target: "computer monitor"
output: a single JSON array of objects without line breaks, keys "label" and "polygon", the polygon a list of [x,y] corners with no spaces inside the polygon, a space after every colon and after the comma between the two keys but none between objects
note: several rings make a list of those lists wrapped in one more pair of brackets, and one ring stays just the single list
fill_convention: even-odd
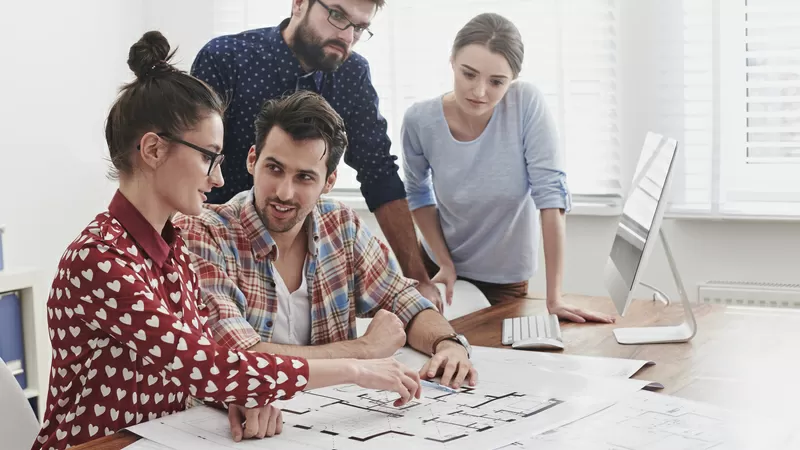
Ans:
[{"label": "computer monitor", "polygon": [[605,270],[605,284],[611,298],[621,316],[625,315],[631,303],[635,287],[641,283],[640,279],[649,257],[660,237],[689,321],[676,326],[666,326],[639,328],[620,328],[613,330],[617,341],[623,344],[686,342],[695,335],[696,326],[687,297],[661,225],[668,198],[668,192],[678,154],[678,143],[674,140],[652,132],[647,134],[629,195],[625,201]]}]

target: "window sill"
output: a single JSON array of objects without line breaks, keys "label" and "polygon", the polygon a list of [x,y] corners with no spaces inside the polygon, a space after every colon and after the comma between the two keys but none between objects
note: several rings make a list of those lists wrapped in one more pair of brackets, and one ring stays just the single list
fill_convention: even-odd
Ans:
[{"label": "window sill", "polygon": [[800,223],[800,216],[796,215],[785,215],[743,214],[721,213],[687,212],[685,211],[669,211],[665,214],[665,218],[676,220],[699,221],[739,222],[770,223]]},{"label": "window sill", "polygon": [[[577,195],[573,197],[573,207],[568,215],[583,216],[619,216],[622,211],[622,199],[617,196],[585,196]],[[339,201],[361,214],[369,213],[368,207],[359,191],[342,190],[340,191],[335,190],[328,194],[324,197]]]}]

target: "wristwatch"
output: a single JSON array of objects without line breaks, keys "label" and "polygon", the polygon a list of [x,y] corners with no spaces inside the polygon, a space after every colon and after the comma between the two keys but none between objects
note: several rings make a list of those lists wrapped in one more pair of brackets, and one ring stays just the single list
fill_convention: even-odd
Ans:
[{"label": "wristwatch", "polygon": [[432,346],[432,354],[435,354],[436,349],[439,343],[445,340],[451,340],[456,342],[462,345],[466,350],[469,358],[471,355],[471,346],[466,338],[463,334],[452,333],[440,337],[435,340]]}]

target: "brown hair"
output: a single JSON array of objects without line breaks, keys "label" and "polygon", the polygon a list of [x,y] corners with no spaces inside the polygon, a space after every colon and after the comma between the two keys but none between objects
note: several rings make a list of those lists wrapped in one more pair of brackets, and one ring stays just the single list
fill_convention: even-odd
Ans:
[{"label": "brown hair", "polygon": [[330,175],[336,168],[348,144],[345,128],[344,121],[322,96],[311,91],[301,90],[282,98],[266,100],[255,119],[255,134],[256,160],[260,154],[265,144],[267,135],[273,126],[277,126],[290,135],[294,140],[323,139],[325,143],[325,151],[328,155],[326,163],[327,172],[326,176]]},{"label": "brown hair", "polygon": [[520,32],[511,21],[496,13],[483,13],[473,18],[459,30],[454,41],[451,54],[453,58],[464,46],[475,44],[484,45],[492,52],[502,55],[507,61],[511,69],[514,79],[518,76],[521,70],[524,56],[524,46]]},{"label": "brown hair", "polygon": [[179,136],[213,113],[223,116],[225,109],[224,103],[211,87],[202,81],[176,68],[169,63],[175,52],[170,53],[170,45],[165,37],[158,31],[149,31],[130,47],[127,63],[136,76],[135,80],[123,86],[107,117],[105,131],[112,166],[109,177],[117,180],[120,174],[129,175],[133,170],[133,160],[131,156],[143,134],[150,131],[169,133],[174,136]]}]

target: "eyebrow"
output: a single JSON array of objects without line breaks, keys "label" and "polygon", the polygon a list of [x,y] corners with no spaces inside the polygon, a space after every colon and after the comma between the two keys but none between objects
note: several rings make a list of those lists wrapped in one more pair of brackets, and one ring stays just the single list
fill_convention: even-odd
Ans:
[{"label": "eyebrow", "polygon": [[[317,171],[312,169],[310,170],[300,169],[296,171],[301,174],[311,175],[315,177],[319,177],[319,175]],[[269,156],[265,158],[265,162],[271,162],[277,165],[282,168],[286,167],[285,166],[285,165],[275,158],[270,156]]]},{"label": "eyebrow", "polygon": [[[330,9],[335,9],[344,14],[347,19],[350,20],[351,15],[341,6],[337,4],[329,4]],[[372,24],[369,22],[365,22],[367,23],[357,23],[354,25],[356,25],[369,28],[368,27]]]},{"label": "eyebrow", "polygon": [[[463,67],[468,69],[477,73],[481,73],[478,70],[466,64],[461,64],[462,66]],[[495,74],[497,75],[492,75],[489,77],[497,78],[501,78],[508,79],[509,77],[505,75],[501,74]]]}]

